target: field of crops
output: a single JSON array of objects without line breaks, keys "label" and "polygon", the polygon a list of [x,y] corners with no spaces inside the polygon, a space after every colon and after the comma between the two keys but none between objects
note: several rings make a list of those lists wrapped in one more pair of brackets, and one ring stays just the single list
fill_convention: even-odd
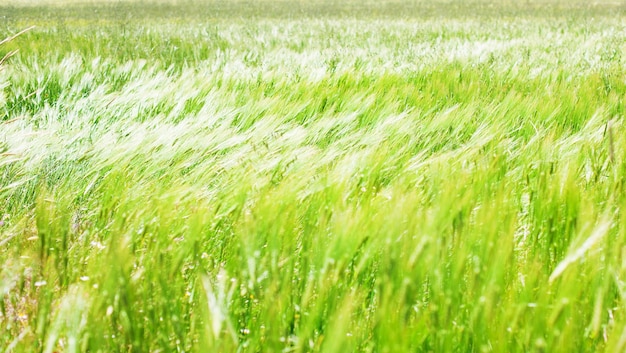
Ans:
[{"label": "field of crops", "polygon": [[152,1],[0,0],[0,39],[32,26],[37,27],[0,46],[0,58],[18,49],[0,68],[0,352],[625,352],[626,346],[626,5],[618,2],[388,1]]}]

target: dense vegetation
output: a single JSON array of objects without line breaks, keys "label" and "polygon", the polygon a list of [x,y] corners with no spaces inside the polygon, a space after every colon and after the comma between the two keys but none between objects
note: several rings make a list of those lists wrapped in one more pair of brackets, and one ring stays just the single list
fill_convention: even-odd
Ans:
[{"label": "dense vegetation", "polygon": [[623,352],[626,348],[626,142],[623,99],[626,93],[624,8],[618,4],[377,2],[274,2],[260,0],[243,3],[231,1],[162,3],[138,1],[61,5],[0,5],[0,39],[36,24],[34,29],[0,47],[0,57],[19,49],[2,67],[0,79],[0,352],[263,352],[267,351],[358,352]]}]

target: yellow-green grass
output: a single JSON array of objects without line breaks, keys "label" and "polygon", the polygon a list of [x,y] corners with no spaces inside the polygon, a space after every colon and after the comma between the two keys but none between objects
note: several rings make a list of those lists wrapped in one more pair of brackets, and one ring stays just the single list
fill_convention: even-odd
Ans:
[{"label": "yellow-green grass", "polygon": [[393,3],[256,2],[162,3],[136,1],[77,5],[65,7],[0,5],[1,39],[33,24],[38,27],[0,47],[0,55],[20,49],[0,70],[0,262],[0,352],[533,352],[623,352],[626,346],[626,226],[624,113],[626,36],[621,4],[502,3]]}]

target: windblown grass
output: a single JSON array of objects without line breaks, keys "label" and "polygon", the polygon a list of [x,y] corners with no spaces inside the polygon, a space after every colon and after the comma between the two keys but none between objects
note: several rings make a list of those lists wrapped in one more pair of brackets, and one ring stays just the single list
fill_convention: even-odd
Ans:
[{"label": "windblown grass", "polygon": [[[380,352],[418,351],[503,352],[623,352],[626,346],[625,274],[626,225],[624,112],[626,35],[619,6],[603,5],[592,11],[538,6],[523,12],[517,4],[486,7],[471,16],[455,11],[456,5],[388,5],[382,15],[361,7],[355,16],[309,10],[297,17],[282,3],[259,15],[240,14],[226,2],[216,15],[203,20],[196,12],[210,13],[211,6],[180,5],[178,18],[147,17],[137,22],[115,15],[125,6],[139,14],[148,4],[78,6],[71,16],[54,19],[50,7],[6,7],[7,27],[0,29],[3,38],[20,26],[36,24],[38,28],[0,48],[4,52],[21,49],[0,72],[0,82],[6,82],[0,102],[0,329],[0,350],[7,352],[166,352],[259,351]],[[420,17],[419,7],[438,14],[435,18]]]}]

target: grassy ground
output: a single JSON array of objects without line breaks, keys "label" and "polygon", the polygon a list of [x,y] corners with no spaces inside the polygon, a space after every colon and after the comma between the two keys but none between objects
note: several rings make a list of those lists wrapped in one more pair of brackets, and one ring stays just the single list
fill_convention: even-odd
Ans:
[{"label": "grassy ground", "polygon": [[502,3],[400,3],[249,2],[157,3],[135,1],[67,6],[0,5],[1,39],[33,24],[38,27],[0,48],[0,55],[20,49],[0,70],[0,331],[0,352],[404,352],[623,352],[626,348],[626,141],[624,115],[626,36],[622,4]]}]

